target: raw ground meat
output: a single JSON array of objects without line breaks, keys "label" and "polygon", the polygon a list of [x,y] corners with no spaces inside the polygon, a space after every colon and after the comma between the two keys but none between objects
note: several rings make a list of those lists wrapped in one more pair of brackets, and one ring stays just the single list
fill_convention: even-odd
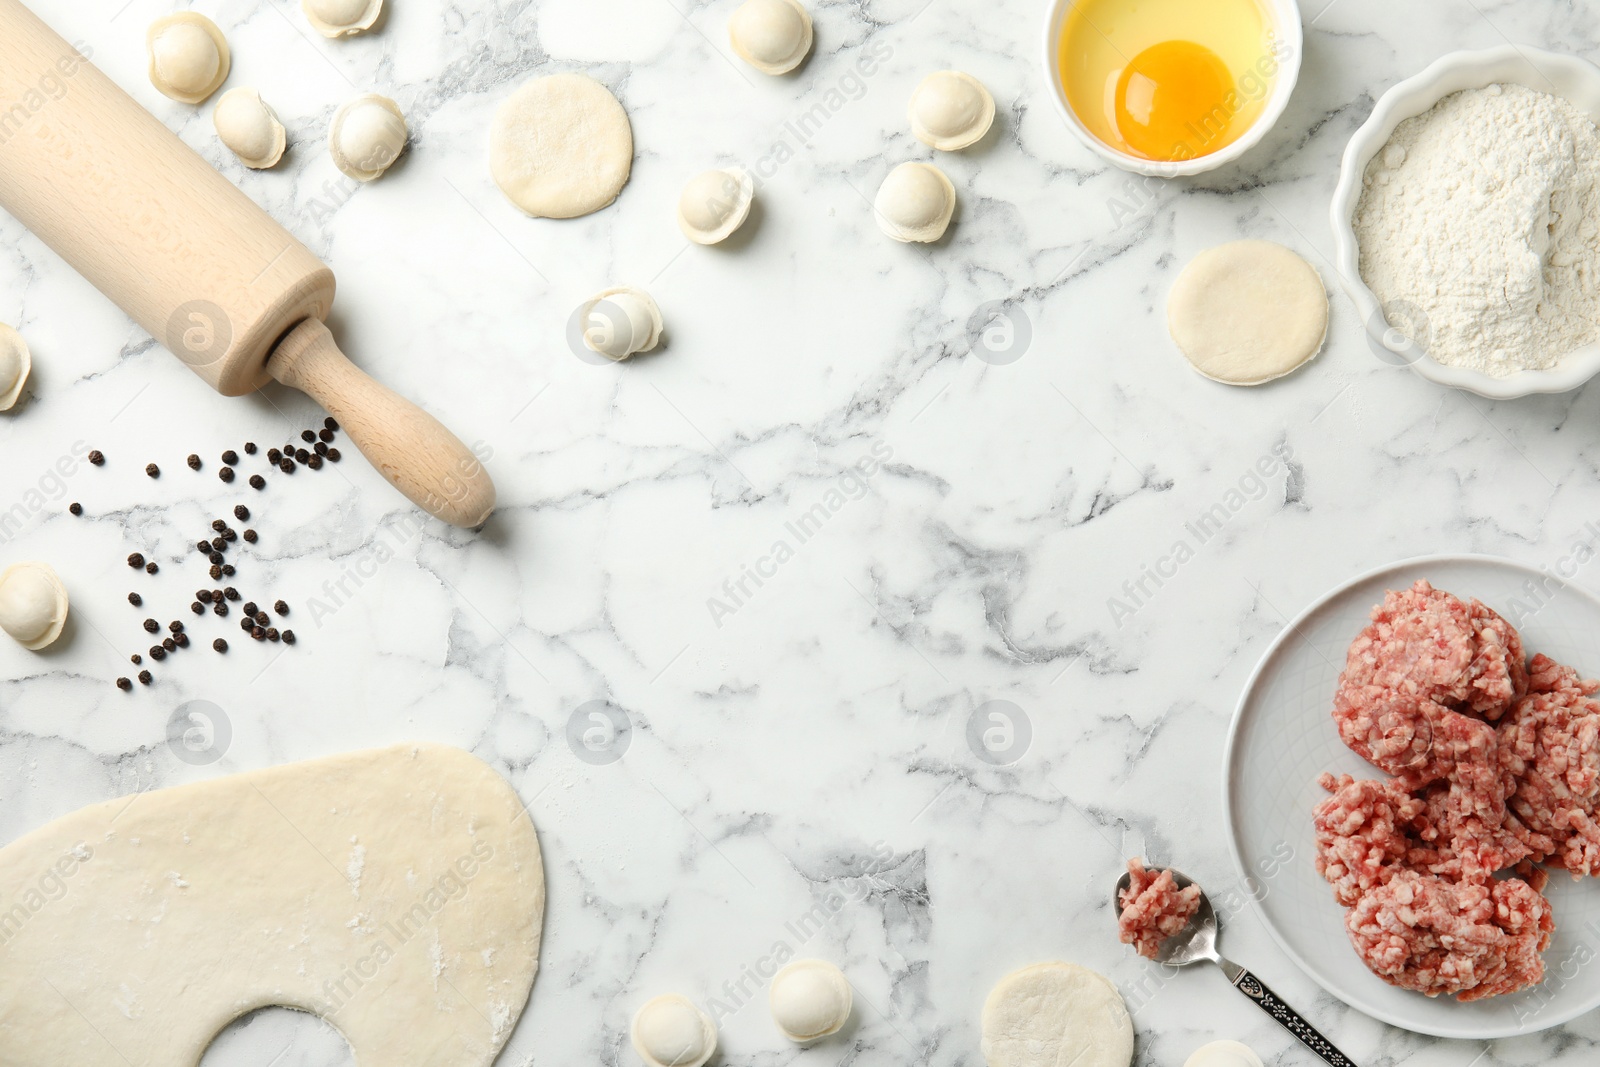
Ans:
[{"label": "raw ground meat", "polygon": [[1536,889],[1520,879],[1480,883],[1456,883],[1414,871],[1399,871],[1387,882],[1364,894],[1346,914],[1346,927],[1358,952],[1376,974],[1395,985],[1433,996],[1451,992],[1464,1002],[1512,992],[1540,983],[1545,975],[1541,952],[1548,946],[1554,925],[1550,904]]},{"label": "raw ground meat", "polygon": [[1501,717],[1528,688],[1525,655],[1520,636],[1506,620],[1476,600],[1466,602],[1419,579],[1409,590],[1387,592],[1384,602],[1372,610],[1371,622],[1351,644],[1339,688],[1357,690],[1374,687],[1472,713],[1492,721]]},{"label": "raw ground meat", "polygon": [[1169,870],[1147,870],[1139,858],[1129,861],[1130,885],[1120,893],[1119,935],[1123,943],[1133,945],[1140,954],[1151,959],[1156,959],[1162,943],[1168,938],[1182,931],[1199,908],[1200,887],[1193,885],[1180,890]]},{"label": "raw ground meat", "polygon": [[1549,875],[1534,862],[1553,861],[1577,875],[1600,875],[1600,686],[1541,654],[1528,663],[1520,637],[1505,620],[1478,601],[1465,602],[1420,580],[1408,590],[1388,593],[1348,652],[1332,714],[1344,743],[1393,778],[1373,781],[1323,775],[1320,783],[1332,794],[1315,808],[1316,866],[1347,910],[1346,926],[1358,954],[1385,981],[1432,996],[1450,993],[1465,1001],[1512,992],[1543,981],[1542,958],[1554,926],[1550,903],[1541,895]]},{"label": "raw ground meat", "polygon": [[1600,806],[1600,702],[1592,698],[1600,683],[1580,679],[1575,672],[1541,655],[1536,656],[1530,668],[1537,688],[1519,702],[1498,728],[1499,760],[1516,782],[1510,802],[1514,827],[1522,829],[1522,839],[1535,860],[1555,862],[1577,876],[1600,874],[1600,828],[1595,810]]}]

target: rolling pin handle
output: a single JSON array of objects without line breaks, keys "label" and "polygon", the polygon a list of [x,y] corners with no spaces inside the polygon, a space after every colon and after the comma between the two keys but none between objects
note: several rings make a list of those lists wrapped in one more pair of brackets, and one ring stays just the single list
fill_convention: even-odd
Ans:
[{"label": "rolling pin handle", "polygon": [[496,496],[493,482],[477,456],[436,419],[365,374],[341,352],[325,324],[313,317],[298,324],[278,343],[267,363],[267,371],[276,381],[309,394],[331,414],[375,468],[409,499],[434,516],[461,528],[477,528],[485,523],[494,509]]}]

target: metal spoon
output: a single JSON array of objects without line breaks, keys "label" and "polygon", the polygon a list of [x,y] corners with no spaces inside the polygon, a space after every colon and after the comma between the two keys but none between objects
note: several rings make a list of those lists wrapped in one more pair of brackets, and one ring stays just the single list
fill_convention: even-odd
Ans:
[{"label": "metal spoon", "polygon": [[[1348,1058],[1250,972],[1220,955],[1217,949],[1219,926],[1213,907],[1202,890],[1197,911],[1184,930],[1166,939],[1160,946],[1155,962],[1179,968],[1200,961],[1209,961],[1219,966],[1233,986],[1256,1004],[1332,1067],[1356,1067]],[[1122,896],[1131,883],[1131,875],[1125,872],[1118,881],[1113,899],[1114,909],[1119,919],[1123,911]],[[1194,885],[1193,881],[1175,869],[1167,868],[1180,890]]]}]

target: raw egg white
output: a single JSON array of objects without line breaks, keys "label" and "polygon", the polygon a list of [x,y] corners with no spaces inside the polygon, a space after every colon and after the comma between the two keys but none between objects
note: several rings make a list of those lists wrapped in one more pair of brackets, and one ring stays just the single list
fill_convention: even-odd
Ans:
[{"label": "raw egg white", "polygon": [[1135,157],[1160,161],[1179,161],[1209,155],[1234,142],[1260,118],[1275,80],[1282,47],[1276,39],[1271,18],[1255,0],[1078,0],[1064,18],[1058,62],[1069,106],[1094,135],[1109,146]]}]

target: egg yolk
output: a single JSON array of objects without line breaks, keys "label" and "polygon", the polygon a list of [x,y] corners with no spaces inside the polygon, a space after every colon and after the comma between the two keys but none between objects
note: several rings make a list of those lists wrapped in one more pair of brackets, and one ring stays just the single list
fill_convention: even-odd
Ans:
[{"label": "egg yolk", "polygon": [[1114,99],[1116,130],[1131,149],[1147,158],[1166,161],[1193,158],[1218,149],[1226,140],[1233,113],[1225,104],[1234,82],[1227,67],[1212,50],[1191,41],[1173,40],[1150,46],[1136,56],[1119,74]]}]

